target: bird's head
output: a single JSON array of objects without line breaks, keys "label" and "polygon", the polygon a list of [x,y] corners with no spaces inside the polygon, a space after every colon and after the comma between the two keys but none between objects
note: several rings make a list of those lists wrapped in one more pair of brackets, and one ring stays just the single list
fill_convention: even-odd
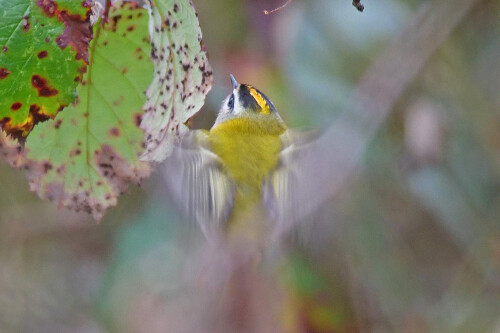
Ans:
[{"label": "bird's head", "polygon": [[233,75],[230,75],[232,86],[232,92],[224,100],[221,106],[215,125],[219,124],[227,120],[237,118],[247,118],[263,120],[275,120],[282,121],[273,103],[267,96],[251,85],[245,84],[239,84],[236,80]]}]

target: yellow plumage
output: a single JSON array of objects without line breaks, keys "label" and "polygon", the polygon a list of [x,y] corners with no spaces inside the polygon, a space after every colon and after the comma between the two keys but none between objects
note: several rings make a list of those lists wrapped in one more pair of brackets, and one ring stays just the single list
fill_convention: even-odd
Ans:
[{"label": "yellow plumage", "polygon": [[[233,91],[223,102],[214,126],[208,131],[204,130],[192,131],[168,159],[164,171],[172,193],[187,215],[197,221],[207,236],[216,234],[256,240],[262,239],[263,234],[269,232],[269,210],[287,210],[293,202],[289,185],[293,183],[295,168],[289,168],[286,164],[293,159],[293,142],[290,133],[273,104],[265,95],[252,86],[238,83],[233,79]],[[281,218],[287,215],[279,211],[275,211],[270,214]]]},{"label": "yellow plumage", "polygon": [[233,230],[238,228],[237,222],[248,223],[248,214],[256,215],[253,220],[259,219],[256,205],[260,203],[262,185],[265,178],[277,165],[282,145],[280,137],[287,129],[283,122],[264,115],[257,114],[252,116],[230,119],[216,126],[210,131],[209,138],[212,151],[222,160],[224,170],[234,183],[236,188],[232,214],[228,222],[228,227]]}]

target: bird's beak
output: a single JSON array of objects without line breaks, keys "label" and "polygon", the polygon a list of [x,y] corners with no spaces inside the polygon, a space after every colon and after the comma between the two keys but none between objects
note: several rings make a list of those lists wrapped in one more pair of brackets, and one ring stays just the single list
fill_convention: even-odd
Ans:
[{"label": "bird's beak", "polygon": [[232,74],[230,74],[231,84],[232,82],[232,88],[233,90],[237,88],[238,87],[238,83]]}]

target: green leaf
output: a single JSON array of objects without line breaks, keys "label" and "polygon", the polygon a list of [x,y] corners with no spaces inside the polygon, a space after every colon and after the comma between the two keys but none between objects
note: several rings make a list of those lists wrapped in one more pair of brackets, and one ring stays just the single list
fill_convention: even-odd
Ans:
[{"label": "green leaf", "polygon": [[[97,219],[101,218],[106,208],[116,204],[118,195],[127,189],[130,182],[138,182],[150,172],[149,163],[139,161],[144,134],[139,127],[143,111],[142,107],[146,99],[144,92],[151,80],[154,66],[149,59],[150,46],[147,34],[148,16],[145,10],[132,3],[116,4],[110,9],[108,23],[103,27],[99,24],[96,28],[95,37],[91,44],[89,65],[81,86],[77,88],[78,97],[75,102],[53,120],[37,126],[26,142],[25,161],[20,165],[26,169],[32,191],[36,191],[41,198],[47,198],[61,206],[91,213]],[[13,149],[4,143],[7,152],[12,164],[16,160],[11,157]]]},{"label": "green leaf", "polygon": [[58,1],[48,0],[0,0],[0,125],[4,131],[16,138],[27,136],[36,123],[52,118],[63,108],[73,102],[75,97],[75,89],[85,70],[88,60],[88,48],[92,35],[92,28],[90,24],[91,0],[62,0]]},{"label": "green leaf", "polygon": [[155,67],[155,74],[153,80],[146,93],[148,100],[144,107],[146,112],[140,126],[146,131],[146,150],[142,157],[144,160],[160,162],[166,158],[171,151],[174,143],[178,138],[187,132],[188,128],[185,124],[203,105],[206,94],[210,91],[213,81],[212,71],[201,43],[202,37],[196,12],[190,2],[186,0],[153,0],[147,0],[150,7],[150,36],[152,49],[151,54]]}]

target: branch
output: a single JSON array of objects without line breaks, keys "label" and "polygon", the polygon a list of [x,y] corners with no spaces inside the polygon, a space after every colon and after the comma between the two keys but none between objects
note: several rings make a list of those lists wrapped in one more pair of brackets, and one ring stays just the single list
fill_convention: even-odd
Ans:
[{"label": "branch", "polygon": [[265,15],[268,15],[283,9],[293,0],[287,0],[284,4],[278,7],[268,11],[269,10],[265,10],[263,11]]}]

